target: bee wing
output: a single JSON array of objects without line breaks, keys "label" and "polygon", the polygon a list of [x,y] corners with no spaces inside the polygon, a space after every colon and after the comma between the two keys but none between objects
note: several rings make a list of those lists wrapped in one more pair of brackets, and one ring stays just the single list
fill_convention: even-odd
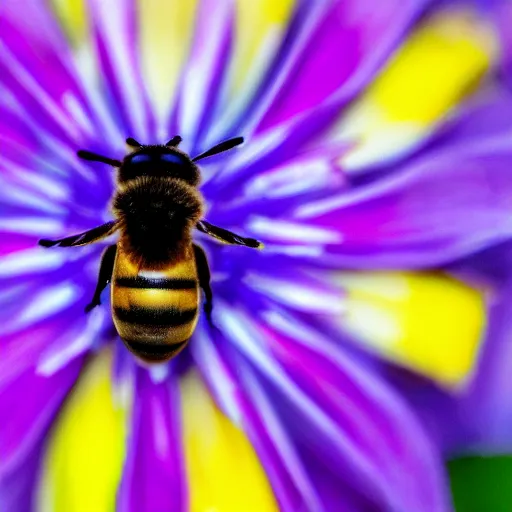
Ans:
[{"label": "bee wing", "polygon": [[46,248],[55,246],[66,247],[82,246],[94,243],[114,233],[119,227],[118,221],[110,221],[102,225],[82,233],[74,235],[64,238],[55,240],[43,239],[39,240],[38,244]]},{"label": "bee wing", "polygon": [[245,246],[259,249],[263,248],[263,244],[255,239],[243,237],[227,230],[214,225],[204,220],[198,222],[197,227],[198,230],[220,241],[228,244]]}]

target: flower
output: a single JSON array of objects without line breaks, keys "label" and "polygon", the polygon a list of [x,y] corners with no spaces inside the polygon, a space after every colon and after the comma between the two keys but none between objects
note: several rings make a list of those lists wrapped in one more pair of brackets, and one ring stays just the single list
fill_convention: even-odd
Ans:
[{"label": "flower", "polygon": [[[498,57],[498,43],[490,24],[464,4],[438,10],[426,0],[292,2],[288,0],[167,2],[118,0],[54,1],[51,8],[36,0],[8,0],[1,5],[0,77],[1,261],[0,417],[7,418],[0,431],[0,502],[5,510],[216,510],[337,510],[442,511],[451,508],[439,448],[404,398],[385,380],[378,356],[421,373],[448,389],[461,385],[473,372],[486,324],[484,292],[443,273],[430,270],[508,239],[512,231],[509,213],[511,182],[503,169],[511,163],[507,127],[487,116],[494,109],[510,112],[506,93],[485,90],[460,111],[453,108],[488,77]],[[264,241],[265,251],[221,246],[199,236],[211,262],[216,332],[201,321],[187,350],[169,364],[149,370],[139,365],[116,337],[107,306],[82,313],[93,292],[103,243],[83,248],[46,250],[35,245],[40,237],[56,238],[89,229],[110,219],[109,203],[114,187],[110,168],[78,161],[75,151],[84,148],[119,159],[125,152],[127,135],[147,143],[162,142],[177,134],[183,137],[182,147],[193,155],[230,136],[246,136],[245,147],[204,162],[202,189],[210,222]],[[458,341],[448,358],[439,358],[444,342]]]},{"label": "flower", "polygon": [[[385,373],[405,393],[411,404],[431,427],[446,457],[476,453],[486,455],[510,452],[512,439],[510,435],[511,417],[510,387],[508,376],[511,361],[510,342],[510,306],[512,255],[509,238],[505,237],[499,244],[476,251],[463,259],[447,263],[445,271],[465,282],[474,298],[478,297],[486,311],[486,328],[482,330],[479,353],[463,383],[454,393],[422,380],[411,383],[411,375]],[[453,132],[465,134],[461,142],[467,144],[471,152],[470,140],[465,140],[465,135],[471,132],[465,122],[470,118],[477,127],[482,146],[493,148],[487,157],[488,163],[479,158],[478,164],[494,169],[499,178],[507,179],[508,167],[506,163],[512,126],[510,115],[512,104],[510,92],[502,91],[499,100],[489,99],[470,108],[466,115],[454,123]],[[490,179],[489,184],[504,193],[495,199],[504,205],[508,203],[507,185]],[[463,326],[455,321],[449,323],[459,331],[479,321],[479,316],[474,309]],[[446,314],[453,315],[453,306],[457,301],[452,300]],[[457,300],[458,304],[469,299],[467,295]],[[457,347],[449,356],[454,357],[458,351]],[[464,318],[461,312],[454,317]]]}]

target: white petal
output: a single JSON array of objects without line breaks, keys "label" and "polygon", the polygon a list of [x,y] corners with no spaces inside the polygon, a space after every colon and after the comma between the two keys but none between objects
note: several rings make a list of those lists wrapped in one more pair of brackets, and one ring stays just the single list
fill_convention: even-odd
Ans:
[{"label": "white petal", "polygon": [[8,63],[10,72],[16,79],[19,83],[20,87],[24,87],[34,100],[40,104],[51,118],[55,120],[68,134],[72,138],[77,142],[80,140],[80,130],[71,117],[66,114],[55,101],[34,78],[20,63],[6,45],[0,41],[0,54],[4,62]]},{"label": "white petal", "polygon": [[38,363],[36,371],[40,374],[48,376],[53,374],[66,366],[69,362],[92,346],[97,335],[104,323],[106,315],[105,310],[100,310],[90,314],[87,318],[87,322],[81,334],[74,338],[71,338],[66,335],[66,340],[64,344],[61,342],[43,353]]},{"label": "white petal", "polygon": [[58,251],[49,251],[38,247],[36,248],[15,252],[0,258],[0,277],[12,277],[21,275],[25,273],[40,272],[45,272],[60,267],[68,258],[65,253]]},{"label": "white petal", "polygon": [[288,280],[281,280],[263,275],[254,273],[248,273],[243,280],[247,285],[255,290],[284,304],[303,311],[328,314],[341,314],[344,309],[342,303],[342,299],[341,292],[326,289],[314,288],[307,284],[293,283]]},{"label": "white petal", "polygon": [[63,231],[63,225],[59,220],[51,219],[46,219],[42,217],[12,217],[8,218],[0,218],[0,230],[6,232],[10,232],[42,236],[53,236]]},{"label": "white petal", "polygon": [[27,326],[35,322],[65,309],[72,304],[81,293],[80,289],[77,286],[70,283],[65,283],[47,288],[33,297],[22,312],[8,328],[9,331],[22,329]]},{"label": "white petal", "polygon": [[257,235],[261,235],[268,239],[285,242],[301,242],[305,244],[316,243],[341,243],[343,239],[342,235],[338,232],[327,229],[286,221],[270,219],[270,218],[254,216],[248,221],[248,228]]}]

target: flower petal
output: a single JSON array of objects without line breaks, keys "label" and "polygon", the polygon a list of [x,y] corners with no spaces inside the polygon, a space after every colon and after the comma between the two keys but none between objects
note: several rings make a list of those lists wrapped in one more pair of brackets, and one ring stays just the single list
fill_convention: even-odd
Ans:
[{"label": "flower petal", "polygon": [[89,29],[86,5],[86,0],[51,0],[51,4],[62,24],[70,41],[74,44],[79,45],[86,37]]},{"label": "flower petal", "polygon": [[236,25],[237,37],[235,54],[232,59],[233,77],[230,90],[230,94],[237,94],[244,85],[251,84],[250,78],[262,73],[255,73],[254,67],[258,62],[262,63],[261,51],[270,54],[279,41],[278,34],[286,29],[296,4],[295,0],[261,0],[255,4],[239,0],[236,3]]},{"label": "flower petal", "polygon": [[512,20],[512,4],[507,0],[494,0],[491,2],[485,2],[485,8],[491,12],[493,22],[495,23],[500,39],[500,44],[502,48],[500,65],[503,69],[503,75],[509,86],[512,84],[512,36],[509,27]]},{"label": "flower petal", "polygon": [[137,11],[137,21],[139,25],[140,37],[141,68],[153,110],[158,118],[157,133],[162,137],[169,137],[165,130],[165,126],[179,81],[182,68],[188,55],[189,49],[193,34],[194,23],[198,0],[183,1],[175,0],[164,1],[156,0],[139,0],[139,7]]},{"label": "flower petal", "polygon": [[154,383],[146,370],[139,367],[136,371],[136,390],[134,399],[131,437],[117,509],[121,512],[177,512],[185,510],[187,502],[185,472],[180,440],[181,434],[179,411],[179,397],[174,377],[161,383]]},{"label": "flower petal", "polygon": [[295,318],[284,316],[273,310],[264,313],[269,326],[259,326],[241,311],[231,312],[220,317],[222,330],[253,368],[282,415],[286,418],[289,436],[301,447],[301,453],[309,453],[338,476],[340,485],[356,502],[361,500],[368,509],[389,510],[440,511],[449,509],[443,481],[443,468],[437,457],[437,451],[415,417],[397,395],[381,381],[360,367],[337,346],[317,332]]},{"label": "flower petal", "polygon": [[[44,43],[35,52],[30,44],[31,39],[19,27],[12,24],[7,14],[18,7],[8,10],[0,18],[0,23],[2,31],[2,39],[0,43],[0,85],[8,91],[17,106],[31,121],[40,127],[40,132],[43,136],[56,135],[61,142],[77,144],[81,138],[81,128],[72,115],[65,107],[65,98],[70,95],[78,95],[75,80],[66,65],[70,63],[65,61],[67,56],[64,52],[64,57],[58,55],[57,48]],[[34,8],[27,12],[34,13]]]},{"label": "flower petal", "polygon": [[33,512],[37,509],[36,505],[37,484],[39,476],[42,456],[44,450],[46,437],[42,435],[37,444],[31,448],[22,464],[9,473],[6,478],[0,476],[0,504],[3,510],[21,512]]},{"label": "flower petal", "polygon": [[[67,331],[65,322],[54,320],[52,321],[46,321],[43,323],[6,336],[2,336],[0,343],[0,389],[35,364],[47,346],[63,332]],[[5,305],[10,298],[14,302],[21,301],[28,292],[30,286],[23,286],[21,287],[9,288],[5,287],[2,294],[2,301],[0,308],[6,309]],[[5,321],[3,317],[1,321]]]},{"label": "flower petal", "polygon": [[[401,37],[428,4],[429,0],[413,0],[403,3],[395,2],[379,4],[377,13],[374,3],[336,0],[324,3],[304,2],[296,11],[283,45],[282,55],[276,61],[251,104],[245,110],[239,121],[233,122],[229,134],[236,135],[242,131],[246,137],[251,136],[250,144],[240,152],[244,164],[243,168],[244,176],[253,171],[275,167],[296,156],[298,152],[319,138],[338,116],[343,107],[357,95],[368,82],[400,41]],[[345,53],[353,48],[353,60],[342,58],[343,66],[333,67],[332,62],[337,60],[340,46],[344,48]],[[238,162],[225,173],[226,164],[218,169],[223,175],[231,173],[242,163]],[[281,103],[289,100],[291,112],[281,111]],[[211,133],[225,133],[216,126]],[[301,65],[306,62],[305,71]],[[359,30],[354,31],[354,23]],[[340,148],[339,155],[345,152]]]},{"label": "flower petal", "polygon": [[[281,510],[306,510],[314,512],[330,509],[327,505],[324,509],[324,496],[314,484],[309,464],[304,464],[302,454],[289,435],[286,418],[281,415],[279,409],[274,407],[273,400],[264,390],[247,364],[240,366],[240,360],[233,361],[227,354],[231,351],[217,340],[211,340],[201,332],[193,346],[194,357],[218,402],[234,422],[242,426],[255,448],[272,485]],[[335,503],[339,509],[346,501],[345,495]]]},{"label": "flower petal", "polygon": [[[119,131],[110,143],[114,147],[128,135],[144,141],[150,137],[152,122],[151,111],[141,71],[140,57],[137,52],[138,48],[137,14],[135,0],[112,0],[107,3],[100,0],[90,0],[88,3],[91,15],[91,25],[97,58],[98,74],[96,78],[102,81],[105,86],[110,101],[106,117],[118,116]],[[97,88],[97,84],[90,84],[90,78],[91,72],[88,78],[84,76],[89,89]],[[91,91],[89,95],[92,99],[97,91]],[[101,104],[101,98],[97,102]]]},{"label": "flower petal", "polygon": [[[478,451],[486,453],[509,452],[512,447],[512,432],[510,427],[512,420],[512,408],[510,397],[512,392],[510,369],[512,364],[511,323],[512,316],[510,299],[512,292],[512,281],[510,272],[512,261],[512,247],[508,244],[480,255],[480,261],[485,262],[485,266],[481,266],[474,277],[484,282],[494,282],[494,294],[490,309],[488,334],[475,375],[466,392],[447,401],[444,397],[440,398],[435,396],[430,414],[424,410],[432,423],[438,425],[447,441],[446,449],[451,453],[470,452]],[[503,272],[501,276],[496,276],[496,268],[501,268]],[[449,413],[443,416],[445,409]],[[431,415],[440,412],[438,416]],[[466,267],[462,272],[467,273]]]},{"label": "flower petal", "polygon": [[[360,268],[389,266],[402,267],[438,265],[508,238],[512,232],[512,219],[509,206],[512,200],[512,174],[507,171],[512,164],[512,149],[510,143],[510,120],[507,128],[503,127],[499,134],[491,137],[466,137],[462,131],[459,142],[456,131],[452,133],[451,144],[444,143],[438,151],[426,151],[415,159],[384,178],[331,197],[300,206],[292,215],[298,222],[336,230],[343,236],[343,242],[328,249],[337,265],[356,265]],[[465,116],[464,123],[471,122],[471,116]],[[504,108],[510,108],[510,103],[503,102]]]},{"label": "flower petal", "polygon": [[196,374],[191,373],[185,377],[181,384],[183,431],[190,497],[190,511],[217,510],[260,510],[269,511],[278,510],[273,493],[254,450],[242,431],[229,420],[216,406]]},{"label": "flower petal", "polygon": [[236,0],[235,6],[234,34],[235,34],[234,46],[226,83],[223,87],[223,103],[218,110],[218,118],[211,133],[211,138],[219,137],[240,118],[244,116],[250,103],[258,94],[258,89],[272,71],[274,66],[279,59],[279,49],[287,32],[296,7],[294,0],[260,0],[256,2],[247,2],[243,0]]},{"label": "flower petal", "polygon": [[512,244],[506,243],[450,265],[449,270],[475,286],[488,291],[488,328],[479,359],[471,380],[465,388],[454,394],[414,375],[401,371],[396,367],[383,367],[383,373],[409,401],[411,405],[429,428],[447,457],[452,457],[462,453],[494,454],[500,452],[509,452],[512,448],[512,414],[510,369],[512,364],[512,355],[510,339],[512,313],[510,298],[512,291]]},{"label": "flower petal", "polygon": [[401,47],[391,61],[363,95],[343,116],[341,123],[333,128],[333,135],[346,139],[354,139],[358,144],[339,161],[345,169],[351,171],[364,170],[366,165],[402,155],[432,131],[458,103],[478,86],[482,78],[498,57],[496,38],[489,20],[467,7],[452,8],[436,13],[419,27]]},{"label": "flower petal", "polygon": [[232,1],[218,2],[214,0],[199,0],[194,35],[186,65],[183,70],[179,93],[176,103],[176,121],[177,127],[171,126],[168,133],[179,133],[183,139],[183,145],[191,154],[198,154],[209,149],[205,140],[208,133],[220,95],[222,82],[228,68],[234,28],[233,24],[234,10]]},{"label": "flower petal", "polygon": [[52,375],[39,375],[32,366],[6,383],[0,381],[0,417],[4,419],[0,431],[0,482],[10,472],[21,465],[35,447],[42,439],[67,394],[76,380],[82,365],[82,359],[76,359],[65,368]]},{"label": "flower petal", "polygon": [[308,42],[290,71],[284,84],[280,84],[279,92],[258,130],[264,130],[296,115],[316,107],[332,95],[340,93],[343,88],[358,82],[360,88],[369,80],[378,67],[388,56],[404,32],[429,2],[421,0],[409,0],[405,2],[394,0],[376,3],[369,0],[337,0],[329,3],[320,20],[309,34]]},{"label": "flower petal", "polygon": [[451,387],[463,385],[473,372],[485,336],[486,320],[486,305],[483,293],[445,274],[429,272],[422,273],[374,272],[342,273],[336,276],[336,280],[346,291],[344,302],[346,311],[339,319],[339,328],[348,331],[372,350],[385,358],[403,365],[432,379],[445,386]]},{"label": "flower petal", "polygon": [[54,430],[50,438],[45,458],[43,475],[39,490],[39,501],[41,508],[58,512],[89,512],[93,510],[100,512],[113,510],[124,459],[125,443],[126,407],[116,402],[111,383],[111,357],[109,352],[104,352],[96,357],[85,370],[55,425]]}]

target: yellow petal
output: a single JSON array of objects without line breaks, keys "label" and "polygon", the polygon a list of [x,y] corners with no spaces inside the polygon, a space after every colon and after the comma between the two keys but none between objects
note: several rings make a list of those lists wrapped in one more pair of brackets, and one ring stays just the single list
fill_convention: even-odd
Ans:
[{"label": "yellow petal", "polygon": [[[227,92],[224,105],[216,124],[222,129],[241,113],[249,100],[253,95],[271,61],[289,23],[296,2],[292,0],[236,0],[235,37],[234,51],[231,59],[228,77]],[[213,130],[214,138],[211,142],[219,135]]]},{"label": "yellow petal", "polygon": [[370,348],[384,357],[425,375],[448,387],[455,387],[462,384],[470,375],[475,366],[486,326],[486,308],[484,293],[442,273],[429,272],[421,273],[397,272],[363,272],[342,274],[336,277],[347,291],[346,313],[342,319],[342,325]]},{"label": "yellow petal", "polygon": [[[143,72],[155,113],[159,118],[161,128],[166,119],[176,92],[176,88],[181,71],[188,54],[193,35],[194,22],[197,8],[197,0],[139,0],[138,18],[140,25],[140,42]],[[161,136],[168,137],[166,133]]]},{"label": "yellow petal", "polygon": [[216,406],[198,376],[191,373],[182,382],[181,388],[182,400],[183,431],[190,498],[190,511],[195,512],[215,511],[220,512],[266,512],[277,511],[278,507],[263,469],[255,452],[242,430],[233,424]]},{"label": "yellow petal", "polygon": [[356,141],[356,148],[339,161],[349,170],[355,171],[365,165],[394,156],[412,147],[422,139],[462,100],[477,87],[486,73],[497,59],[498,51],[495,33],[489,23],[474,11],[459,7],[437,13],[417,28],[369,88],[344,116],[334,131],[339,136]]},{"label": "yellow petal", "polygon": [[294,5],[294,0],[256,0],[252,1],[238,0],[237,5],[236,30],[236,44],[233,62],[233,92],[239,91],[248,78],[252,79],[251,70],[255,63],[261,63],[266,60],[268,64],[269,50],[269,45],[276,44],[281,36],[284,29],[287,25]]},{"label": "yellow petal", "polygon": [[51,512],[110,512],[115,510],[116,491],[120,481],[125,454],[126,421],[127,409],[116,402],[111,383],[111,352],[104,352],[96,357],[85,370],[59,416],[54,427],[45,456],[43,476],[39,491],[39,510]]},{"label": "yellow petal", "polygon": [[51,0],[51,4],[67,35],[72,44],[78,45],[85,40],[88,32],[88,20],[84,0]]}]

